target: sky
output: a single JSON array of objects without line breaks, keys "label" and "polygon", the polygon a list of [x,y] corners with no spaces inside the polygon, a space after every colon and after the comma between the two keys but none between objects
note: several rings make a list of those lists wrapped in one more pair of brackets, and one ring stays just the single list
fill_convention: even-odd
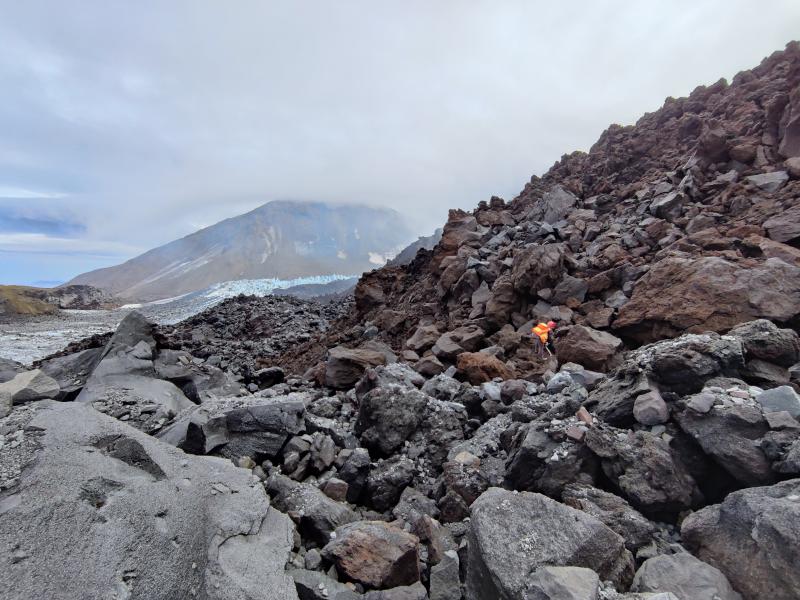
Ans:
[{"label": "sky", "polygon": [[309,200],[389,206],[408,216],[421,236],[444,224],[449,207],[471,208],[493,195],[513,199],[532,174],[542,175],[563,153],[588,149],[610,123],[633,124],[642,113],[656,110],[667,96],[685,96],[695,87],[752,67],[800,34],[800,1],[696,0],[558,2],[475,0],[332,1],[210,0],[84,0],[80,2],[0,0],[0,283],[41,284],[66,280],[82,272],[113,264],[271,200]]}]

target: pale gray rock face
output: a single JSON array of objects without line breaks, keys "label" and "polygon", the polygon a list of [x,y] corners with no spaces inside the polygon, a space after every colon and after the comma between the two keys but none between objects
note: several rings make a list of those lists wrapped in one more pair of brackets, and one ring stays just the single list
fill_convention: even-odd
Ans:
[{"label": "pale gray rock face", "polygon": [[0,496],[0,543],[8,559],[0,570],[0,587],[19,600],[50,598],[173,600],[177,598],[199,598],[209,600],[279,600],[296,598],[294,585],[283,569],[292,543],[292,526],[287,517],[272,509],[263,488],[248,471],[236,468],[227,460],[187,455],[80,403],[41,403],[29,426],[41,430],[34,459],[23,471],[18,484]]},{"label": "pale gray rock face", "polygon": [[478,600],[502,599],[507,600],[524,598],[530,583],[528,574],[543,566],[572,566],[592,569],[603,578],[619,583],[629,581],[632,573],[632,557],[625,548],[623,539],[595,518],[539,494],[523,492],[519,493],[491,487],[475,501],[471,508],[471,522],[468,536],[469,552],[466,582],[466,597]]},{"label": "pale gray rock face", "polygon": [[9,381],[0,384],[0,417],[6,416],[10,411],[13,404],[56,397],[60,390],[59,383],[38,369],[19,373]]},{"label": "pale gray rock face", "polygon": [[673,555],[662,555],[651,558],[644,562],[636,574],[631,589],[636,592],[672,592],[679,598],[695,600],[741,600],[741,596],[733,589],[724,574],[714,567],[687,553],[681,553]]}]

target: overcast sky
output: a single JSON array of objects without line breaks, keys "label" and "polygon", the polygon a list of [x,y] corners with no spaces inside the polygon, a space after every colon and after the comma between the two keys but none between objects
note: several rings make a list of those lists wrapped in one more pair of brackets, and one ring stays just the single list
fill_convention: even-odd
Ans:
[{"label": "overcast sky", "polygon": [[697,84],[708,84],[750,67],[800,33],[800,3],[796,0],[598,2],[470,1],[220,1],[0,0],[0,284],[63,280],[90,269],[113,264],[275,198],[387,205],[410,215],[422,235],[443,224],[448,207],[470,208],[494,194],[512,199],[532,174],[541,174],[566,151],[587,150],[609,123],[632,124],[642,113],[658,109],[665,97],[687,95]]}]

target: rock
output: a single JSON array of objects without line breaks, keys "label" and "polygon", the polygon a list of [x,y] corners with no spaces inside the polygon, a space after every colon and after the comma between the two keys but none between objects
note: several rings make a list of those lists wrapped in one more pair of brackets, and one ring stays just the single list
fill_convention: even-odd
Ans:
[{"label": "rock", "polygon": [[486,321],[492,330],[498,330],[509,322],[512,313],[517,303],[513,280],[509,274],[504,274],[497,278],[492,287],[491,296],[486,304],[484,312]]},{"label": "rock", "polygon": [[800,206],[796,205],[771,217],[764,222],[763,226],[771,240],[789,244],[795,244],[800,236]]},{"label": "rock", "polygon": [[349,486],[348,483],[340,479],[334,477],[329,479],[323,486],[323,492],[330,498],[338,502],[346,502],[348,490]]},{"label": "rock", "polygon": [[380,511],[388,511],[396,505],[403,491],[412,481],[414,474],[414,462],[399,455],[378,464],[369,474],[366,480],[366,490],[373,506]]},{"label": "rock", "polygon": [[0,383],[0,417],[4,417],[10,412],[12,405],[36,400],[56,398],[59,393],[60,388],[57,381],[47,375],[40,370],[36,369],[17,374],[10,380],[4,383]]},{"label": "rock", "polygon": [[425,394],[416,389],[402,388],[398,386],[388,386],[372,389],[361,398],[355,430],[363,445],[381,456],[389,456],[399,449],[403,444],[420,425],[429,399]]},{"label": "rock", "polygon": [[787,172],[783,171],[774,171],[774,172],[752,175],[745,178],[745,180],[761,190],[768,193],[776,192],[785,185],[789,178]]},{"label": "rock", "polygon": [[600,580],[597,574],[590,569],[579,567],[542,566],[531,574],[531,581],[525,594],[525,600],[597,600],[599,596]]},{"label": "rock", "polygon": [[325,384],[336,389],[346,389],[352,387],[361,377],[367,368],[387,364],[386,356],[379,351],[362,348],[352,349],[339,346],[329,349],[325,372]]},{"label": "rock", "polygon": [[371,463],[369,455],[366,449],[362,448],[357,448],[353,450],[343,450],[339,455],[337,462],[341,460],[341,465],[339,469],[338,477],[348,484],[348,488],[346,498],[349,503],[357,503],[366,485]]},{"label": "rock", "polygon": [[585,445],[601,459],[602,469],[608,478],[636,508],[645,514],[658,518],[668,518],[696,505],[702,496],[691,474],[663,439],[645,431],[623,433],[606,426],[596,426],[588,430],[585,437]]},{"label": "rock", "polygon": [[433,377],[444,372],[445,368],[443,364],[433,355],[421,357],[414,367],[418,373],[425,377]]},{"label": "rock", "polygon": [[796,418],[800,417],[800,397],[791,386],[782,386],[762,392],[756,397],[757,402],[760,404],[764,412],[776,412],[783,411],[788,412],[791,416]]},{"label": "rock", "polygon": [[370,587],[383,589],[413,584],[419,580],[418,551],[419,542],[418,538],[390,524],[380,521],[358,521],[337,528],[336,535],[322,550],[323,556],[335,564],[338,572],[350,579]]},{"label": "rock", "polygon": [[582,445],[553,440],[549,433],[549,423],[543,420],[533,422],[520,427],[509,444],[505,473],[505,482],[507,486],[518,490],[535,491],[557,498],[561,496],[564,486],[575,482],[592,483],[597,469],[597,461],[590,451]]},{"label": "rock", "polygon": [[580,303],[584,301],[588,288],[587,282],[581,279],[565,274],[559,283],[555,287],[553,294],[549,301],[553,305],[562,304],[566,304],[568,300],[573,299]]},{"label": "rock", "polygon": [[16,375],[25,371],[25,367],[21,363],[8,359],[0,358],[0,384],[4,383],[13,379]]},{"label": "rock", "polygon": [[640,423],[647,426],[651,426],[661,424],[667,422],[669,418],[669,410],[660,393],[656,390],[652,390],[637,397],[634,403],[633,410],[634,418]]},{"label": "rock", "polygon": [[675,418],[682,430],[691,436],[704,451],[709,456],[735,479],[743,485],[760,485],[773,482],[775,478],[768,461],[760,447],[760,440],[768,430],[768,426],[757,406],[743,405],[715,406],[703,415],[690,409],[676,414]]},{"label": "rock", "polygon": [[138,597],[156,600],[168,600],[195,595],[213,600],[296,598],[294,585],[283,569],[293,542],[290,521],[270,506],[268,497],[247,471],[234,467],[228,460],[190,456],[80,403],[44,403],[39,404],[30,425],[40,431],[35,457],[23,471],[19,487],[4,496],[0,535],[3,545],[25,556],[21,561],[8,560],[0,572],[0,585],[17,599]]},{"label": "rock", "polygon": [[632,557],[625,548],[622,538],[593,517],[538,494],[525,492],[516,493],[498,488],[490,488],[472,506],[470,528],[468,534],[468,559],[465,597],[470,598],[523,598],[531,583],[529,574],[544,566],[572,566],[592,569],[602,578],[623,585],[630,580],[633,568]]},{"label": "rock", "polygon": [[451,362],[456,359],[457,356],[466,350],[458,344],[451,332],[450,333],[446,333],[439,338],[432,348],[432,352],[438,359]]},{"label": "rock", "polygon": [[275,507],[284,512],[290,514],[295,521],[302,536],[311,540],[320,545],[327,543],[332,532],[341,525],[358,520],[354,512],[345,505],[328,498],[324,493],[312,485],[296,482],[285,476],[275,473],[268,478],[264,485],[274,503]]},{"label": "rock", "polygon": [[552,288],[561,278],[563,274],[563,265],[567,250],[565,244],[548,244],[544,245],[531,245],[514,254],[512,274],[511,275],[514,289],[523,293],[533,295],[542,288]]},{"label": "rock", "polygon": [[253,374],[253,379],[262,387],[271,387],[277,384],[282,383],[285,379],[285,373],[283,369],[276,366],[261,369]]},{"label": "rock", "polygon": [[634,509],[623,499],[615,495],[584,484],[570,484],[564,488],[562,495],[563,502],[569,506],[583,511],[599,520],[622,537],[625,541],[626,548],[633,552],[650,543],[657,528],[654,524]]},{"label": "rock", "polygon": [[751,488],[730,493],[721,504],[710,506],[688,516],[682,523],[681,534],[684,544],[700,559],[722,571],[736,590],[749,600],[794,600],[800,587],[800,572],[796,569],[800,556],[800,478],[765,487]]},{"label": "rock", "polygon": [[459,600],[462,598],[461,587],[459,576],[459,560],[458,555],[454,550],[449,550],[444,553],[442,560],[437,564],[431,567],[430,578],[430,600]]},{"label": "rock", "polygon": [[601,371],[606,371],[614,365],[617,353],[622,349],[622,340],[606,332],[599,331],[579,324],[570,328],[565,336],[557,338],[556,345],[556,354],[560,363],[573,362],[580,364],[589,369]]},{"label": "rock", "polygon": [[754,359],[747,362],[745,366],[740,372],[741,377],[749,383],[764,388],[772,388],[788,384],[790,381],[790,375],[788,369],[759,359]]},{"label": "rock", "polygon": [[792,178],[796,179],[800,179],[800,156],[795,156],[788,158],[784,161],[784,165],[787,171]]},{"label": "rock", "polygon": [[457,367],[459,371],[471,384],[476,385],[490,381],[495,378],[508,379],[512,378],[512,373],[504,363],[495,357],[481,352],[466,352],[459,355],[457,361]]},{"label": "rock", "polygon": [[315,570],[297,569],[287,570],[287,574],[293,579],[299,600],[350,600],[348,595],[353,593],[349,587]]},{"label": "rock", "polygon": [[741,596],[733,589],[724,574],[714,567],[685,552],[670,555],[660,555],[646,560],[636,573],[630,590],[636,592],[672,592],[679,598],[685,598],[695,600],[741,600]]},{"label": "rock", "polygon": [[800,336],[794,331],[790,329],[781,329],[766,319],[760,319],[737,326],[730,331],[729,335],[739,338],[743,342],[747,359],[758,359],[788,368],[800,361]]},{"label": "rock", "polygon": [[540,221],[553,224],[565,218],[573,209],[577,203],[578,199],[571,193],[561,186],[557,185],[552,187],[549,191],[544,193],[541,199],[537,201],[529,212],[527,218],[534,221]]},{"label": "rock", "polygon": [[668,257],[656,263],[636,284],[631,300],[621,308],[613,327],[644,342],[650,342],[665,336],[673,336],[686,331],[724,331],[744,322],[759,318],[787,322],[800,313],[800,268],[773,257],[762,262],[733,261],[714,256],[697,258]]},{"label": "rock", "polygon": [[400,586],[385,590],[377,590],[369,591],[363,596],[363,600],[428,600],[428,595],[425,587],[421,582],[417,582],[410,586]]},{"label": "rock", "polygon": [[73,400],[79,393],[88,378],[99,362],[104,348],[91,348],[82,351],[45,360],[40,363],[40,369],[58,382],[60,389],[57,399],[64,401]]},{"label": "rock", "polygon": [[153,336],[154,326],[147,318],[137,311],[132,311],[125,316],[118,326],[114,334],[104,348],[101,357],[112,356],[120,351],[126,351],[131,349],[143,342],[150,350],[148,358],[152,359],[152,355],[156,348],[156,343]]},{"label": "rock", "polygon": [[657,217],[671,222],[681,216],[684,204],[687,200],[686,196],[681,192],[677,192],[673,191],[656,197],[651,203],[649,209],[650,213]]},{"label": "rock", "polygon": [[434,345],[441,335],[438,329],[435,325],[418,326],[413,335],[407,340],[406,345],[409,349],[420,353],[429,349]]}]

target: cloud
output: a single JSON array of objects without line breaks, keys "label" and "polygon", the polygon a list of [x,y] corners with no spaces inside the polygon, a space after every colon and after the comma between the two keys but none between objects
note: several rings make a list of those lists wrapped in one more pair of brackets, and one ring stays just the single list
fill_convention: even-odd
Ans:
[{"label": "cloud", "polygon": [[[4,83],[0,111],[0,198],[24,199],[29,206],[21,221],[5,225],[4,233],[41,233],[22,245],[33,250],[74,252],[60,274],[35,277],[65,279],[97,264],[80,258],[80,251],[127,257],[273,199],[325,200],[391,206],[411,216],[422,235],[441,225],[450,207],[470,208],[494,194],[512,198],[533,173],[540,174],[565,152],[588,148],[610,122],[632,123],[643,113],[658,108],[666,96],[686,95],[696,86],[753,66],[796,34],[800,5],[794,0],[771,1],[769,8],[744,0],[565,3],[457,1],[384,3],[365,1],[284,3],[241,0],[230,7],[211,0],[142,1],[133,4],[102,0],[86,0],[77,5],[54,1],[34,0],[6,5],[0,25],[0,77]],[[0,281],[42,266],[34,261],[20,268],[2,261]],[[79,238],[82,250],[63,239]]]}]

